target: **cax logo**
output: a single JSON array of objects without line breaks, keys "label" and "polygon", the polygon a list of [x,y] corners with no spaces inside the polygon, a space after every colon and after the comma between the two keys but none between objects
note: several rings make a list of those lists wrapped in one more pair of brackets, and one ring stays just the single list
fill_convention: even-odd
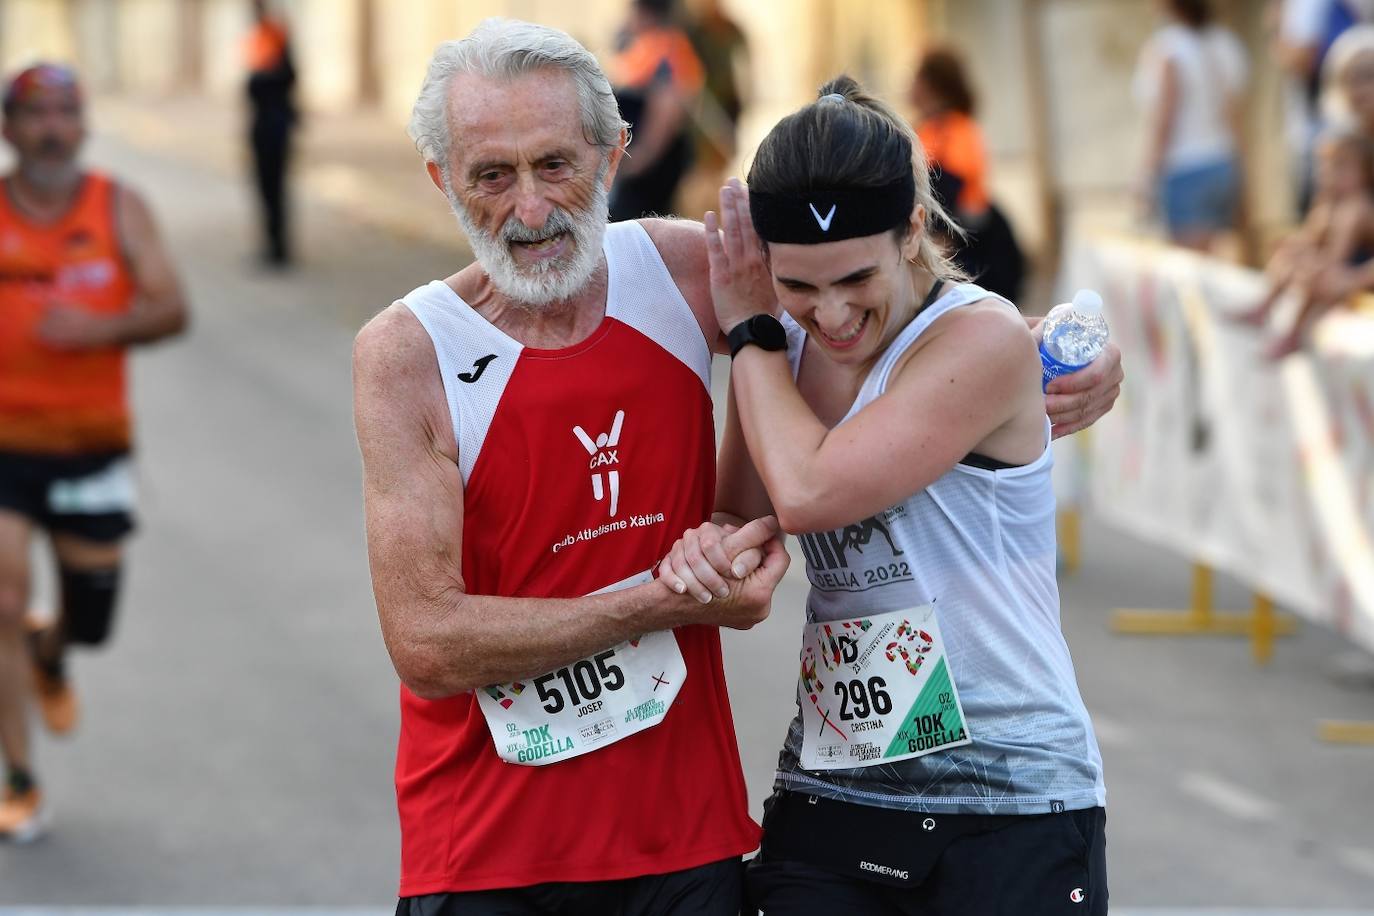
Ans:
[{"label": "cax logo", "polygon": [[594,498],[599,502],[609,493],[609,513],[612,518],[617,515],[620,484],[618,445],[624,418],[624,410],[617,410],[610,431],[599,435],[594,439],[585,432],[581,426],[574,426],[573,432],[590,456],[589,467],[592,473],[592,487]]}]

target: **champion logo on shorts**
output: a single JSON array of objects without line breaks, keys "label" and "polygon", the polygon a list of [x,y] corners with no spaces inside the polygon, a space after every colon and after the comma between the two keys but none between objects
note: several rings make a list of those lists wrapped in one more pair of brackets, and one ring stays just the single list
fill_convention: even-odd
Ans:
[{"label": "champion logo on shorts", "polygon": [[1086,896],[1082,888],[1074,888],[1069,895],[1069,899],[1076,904],[1081,903],[1085,900]]},{"label": "champion logo on shorts", "polygon": [[602,433],[594,439],[580,426],[573,426],[574,434],[590,456],[589,467],[592,473],[591,481],[594,498],[599,502],[609,494],[609,515],[614,518],[618,511],[618,503],[620,490],[619,453],[618,447],[624,419],[624,410],[618,410],[615,415],[609,433]]}]

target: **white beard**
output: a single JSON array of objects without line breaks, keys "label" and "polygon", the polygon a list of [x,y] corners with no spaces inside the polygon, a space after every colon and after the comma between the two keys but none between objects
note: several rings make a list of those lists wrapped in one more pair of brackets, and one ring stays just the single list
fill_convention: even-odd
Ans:
[{"label": "white beard", "polygon": [[[602,253],[602,243],[608,220],[608,193],[603,183],[604,167],[595,184],[594,196],[584,211],[573,213],[556,207],[540,229],[531,229],[514,216],[510,217],[497,234],[491,234],[478,227],[453,193],[449,192],[451,208],[468,239],[476,259],[498,291],[526,307],[541,308],[568,300],[585,288],[598,268]],[[570,235],[571,251],[556,259],[525,266],[518,264],[511,251],[511,242],[537,242],[565,232]]]}]

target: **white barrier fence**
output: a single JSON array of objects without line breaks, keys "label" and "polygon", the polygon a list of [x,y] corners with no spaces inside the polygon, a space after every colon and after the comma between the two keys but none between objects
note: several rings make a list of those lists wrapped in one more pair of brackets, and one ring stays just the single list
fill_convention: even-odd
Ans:
[{"label": "white barrier fence", "polygon": [[1225,315],[1252,307],[1264,293],[1261,274],[1180,251],[1132,241],[1101,239],[1076,245],[1066,265],[1065,288],[1091,287],[1102,293],[1113,338],[1122,350],[1127,376],[1118,404],[1091,432],[1058,445],[1060,505],[1078,504],[1112,524],[1235,577],[1260,593],[1374,651],[1374,331],[1374,317],[1335,312],[1317,326],[1311,350],[1274,364],[1262,356],[1264,337],[1255,329],[1229,321]]}]

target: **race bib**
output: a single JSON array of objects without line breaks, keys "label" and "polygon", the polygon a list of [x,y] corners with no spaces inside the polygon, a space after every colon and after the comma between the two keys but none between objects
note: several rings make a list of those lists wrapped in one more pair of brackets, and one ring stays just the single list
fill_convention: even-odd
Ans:
[{"label": "race bib", "polygon": [[[516,682],[486,687],[475,692],[499,756],[508,763],[538,767],[603,748],[662,722],[681,687],[688,671],[673,631],[658,631],[626,642],[540,676]],[[647,571],[591,594],[602,594],[652,581],[652,571]]]},{"label": "race bib", "polygon": [[131,462],[125,457],[112,462],[105,468],[93,474],[78,478],[55,480],[50,484],[47,496],[49,510],[58,515],[89,515],[131,511],[135,503],[135,488]]},{"label": "race bib", "polygon": [[934,607],[929,605],[869,617],[810,624],[804,630],[798,691],[804,729],[801,764],[804,769],[821,770],[864,767],[893,762],[971,743],[955,685],[951,676]]}]

